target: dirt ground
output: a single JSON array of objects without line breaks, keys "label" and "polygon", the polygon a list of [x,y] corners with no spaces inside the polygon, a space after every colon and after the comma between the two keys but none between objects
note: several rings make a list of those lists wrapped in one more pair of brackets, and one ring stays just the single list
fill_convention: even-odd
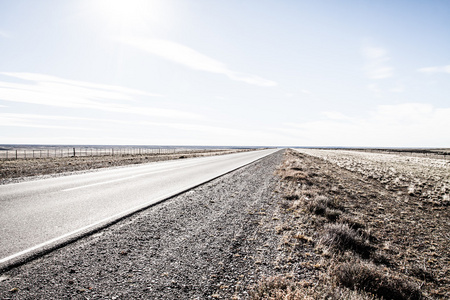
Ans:
[{"label": "dirt ground", "polygon": [[[288,245],[298,245],[300,240],[323,258],[316,266],[320,271],[316,276],[315,281],[332,290],[342,286],[351,289],[365,290],[378,297],[386,299],[418,299],[427,298],[446,299],[450,298],[450,218],[447,203],[433,196],[436,201],[429,201],[428,193],[408,193],[407,188],[410,182],[400,189],[385,182],[386,176],[367,176],[362,161],[351,171],[339,166],[330,159],[324,159],[289,150],[279,173],[283,178],[283,188],[285,213],[289,216],[282,225],[286,229],[284,235]],[[372,280],[381,282],[379,286],[366,286]],[[401,177],[405,184],[408,179],[406,175]],[[367,274],[366,278],[358,278],[362,274]],[[362,295],[360,299],[366,299],[368,295]],[[385,169],[397,167],[393,164]]]}]

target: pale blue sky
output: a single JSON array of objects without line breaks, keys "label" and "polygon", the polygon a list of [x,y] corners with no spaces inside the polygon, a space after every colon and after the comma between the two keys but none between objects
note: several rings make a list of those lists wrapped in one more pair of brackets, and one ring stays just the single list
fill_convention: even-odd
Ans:
[{"label": "pale blue sky", "polygon": [[278,1],[124,0],[31,1],[0,0],[0,143],[180,145],[358,146],[407,147],[450,147],[450,1]]}]

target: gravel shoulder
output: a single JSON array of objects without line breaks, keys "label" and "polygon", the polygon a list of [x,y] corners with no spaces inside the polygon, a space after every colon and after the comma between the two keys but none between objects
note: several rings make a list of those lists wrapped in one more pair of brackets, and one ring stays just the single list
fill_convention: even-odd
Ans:
[{"label": "gravel shoulder", "polygon": [[116,224],[96,234],[76,242],[29,263],[0,275],[0,299],[128,299],[132,298],[153,299],[206,299],[210,298],[235,299],[248,298],[248,290],[264,276],[274,275],[277,251],[279,237],[275,229],[276,216],[281,195],[277,191],[281,179],[274,174],[283,157],[283,150],[254,163],[148,209]]}]

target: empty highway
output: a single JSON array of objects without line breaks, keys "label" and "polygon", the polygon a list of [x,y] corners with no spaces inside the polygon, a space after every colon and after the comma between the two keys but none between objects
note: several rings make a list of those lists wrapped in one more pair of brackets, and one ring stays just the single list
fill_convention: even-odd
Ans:
[{"label": "empty highway", "polygon": [[120,168],[107,169],[95,172],[19,183],[0,186],[0,266],[33,254],[47,247],[52,247],[73,237],[90,231],[126,215],[184,191],[277,151],[276,149],[265,150],[231,154],[227,155],[161,162]]}]

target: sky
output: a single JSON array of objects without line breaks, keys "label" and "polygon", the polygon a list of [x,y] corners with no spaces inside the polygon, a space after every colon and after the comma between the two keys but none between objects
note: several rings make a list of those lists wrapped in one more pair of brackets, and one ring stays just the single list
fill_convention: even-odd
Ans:
[{"label": "sky", "polygon": [[225,0],[0,0],[0,144],[139,145],[282,146],[405,147],[450,147],[450,1],[381,0],[377,1]]}]

